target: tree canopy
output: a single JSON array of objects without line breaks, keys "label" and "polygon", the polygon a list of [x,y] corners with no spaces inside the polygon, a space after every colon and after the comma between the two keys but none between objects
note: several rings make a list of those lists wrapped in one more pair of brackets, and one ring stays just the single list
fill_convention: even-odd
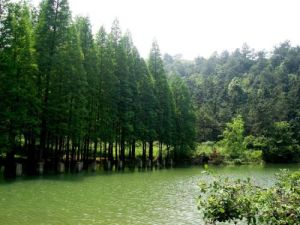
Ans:
[{"label": "tree canopy", "polygon": [[[28,169],[34,171],[37,163],[44,162],[48,168],[56,169],[59,162],[65,162],[68,169],[72,169],[79,160],[88,163],[97,159],[113,161],[116,166],[129,160],[136,160],[136,146],[142,145],[142,159],[146,165],[146,160],[162,162],[163,157],[169,160],[175,156],[178,151],[184,154],[193,147],[193,117],[190,94],[184,81],[178,77],[172,89],[166,73],[157,42],[154,40],[148,61],[141,58],[129,32],[123,33],[118,20],[114,20],[110,33],[101,27],[95,36],[92,32],[92,27],[88,17],[72,17],[67,0],[43,0],[37,10],[26,1],[16,2],[6,0],[1,2],[1,17],[0,56],[1,60],[0,93],[1,98],[0,131],[1,153],[5,156],[11,155],[13,160],[15,154],[27,158]],[[157,144],[159,149],[158,158],[154,160],[154,148]]]},{"label": "tree canopy", "polygon": [[[299,80],[300,70],[300,46],[293,47],[288,40],[276,46],[272,52],[256,51],[252,49],[246,44],[231,53],[225,51],[219,54],[216,53],[207,59],[199,57],[192,61],[186,61],[177,56],[165,55],[164,60],[165,67],[169,75],[176,74],[186,81],[192,96],[192,100],[196,116],[196,142],[211,141],[219,141],[222,137],[223,132],[227,129],[226,124],[239,115],[243,118],[244,126],[244,136],[253,136],[264,142],[259,144],[262,148],[265,160],[275,162],[294,162],[299,160],[299,122],[300,84]],[[279,134],[282,129],[288,137],[282,138]],[[290,148],[290,150],[284,150],[283,145]],[[275,138],[278,142],[274,142]],[[284,139],[284,143],[280,142]]]},{"label": "tree canopy", "polygon": [[[262,151],[265,160],[271,162],[297,162],[300,157],[299,137],[300,125],[299,112],[300,100],[300,46],[294,47],[287,41],[280,44],[270,53],[261,51],[256,52],[246,44],[230,53],[225,51],[220,54],[215,53],[207,59],[199,57],[192,61],[184,60],[181,55],[172,56],[167,54],[162,57],[157,41],[153,42],[148,59],[143,59],[135,46],[129,31],[123,33],[117,19],[113,22],[110,32],[101,27],[95,35],[88,17],[77,16],[73,20],[67,0],[42,0],[39,8],[35,8],[26,1],[19,2],[2,0],[0,6],[0,73],[0,151],[4,157],[13,159],[16,154],[26,159],[29,170],[34,169],[39,162],[47,163],[47,168],[56,169],[59,162],[65,162],[68,169],[73,169],[77,161],[87,164],[98,159],[113,162],[117,167],[138,158],[149,165],[156,161],[159,165],[172,159],[179,161],[189,157],[197,142],[221,140],[231,158],[238,158],[247,147],[253,145]],[[138,154],[136,148],[141,150]]]}]

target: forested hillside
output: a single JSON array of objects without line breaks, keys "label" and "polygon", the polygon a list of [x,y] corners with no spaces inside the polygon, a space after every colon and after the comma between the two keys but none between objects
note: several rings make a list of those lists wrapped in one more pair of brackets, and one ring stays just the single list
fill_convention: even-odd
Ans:
[{"label": "forested hillside", "polygon": [[137,156],[141,166],[152,166],[154,161],[158,166],[191,157],[198,143],[212,141],[227,146],[227,154],[234,149],[238,151],[249,149],[262,151],[266,162],[299,162],[300,118],[300,47],[292,47],[289,42],[285,42],[274,48],[272,52],[255,51],[245,44],[233,52],[214,53],[209,59],[198,57],[193,61],[183,60],[181,56],[161,55],[157,41],[154,41],[147,61],[142,58],[134,44],[130,32],[123,33],[117,19],[113,23],[110,31],[106,31],[104,27],[99,27],[98,32],[94,34],[88,17],[72,17],[67,0],[43,0],[37,9],[25,1],[0,0],[0,151],[1,157],[0,163],[5,164],[6,173],[15,173],[15,161],[21,161],[25,166],[28,173],[35,173],[38,164],[44,164],[47,169],[55,171],[59,163],[65,163],[67,171],[74,169],[77,162],[84,162],[84,167],[97,160],[123,168],[125,163],[134,164]]},{"label": "forested hillside", "polygon": [[74,168],[76,161],[84,162],[84,166],[98,158],[123,166],[126,161],[134,161],[136,156],[136,146],[141,146],[143,165],[152,164],[154,157],[154,145],[159,147],[156,161],[161,164],[163,159],[178,159],[194,146],[194,117],[189,92],[185,83],[178,76],[168,81],[158,45],[154,40],[147,62],[141,57],[133,43],[130,33],[122,33],[118,20],[114,21],[109,32],[101,26],[94,36],[89,19],[85,17],[72,18],[67,0],[42,0],[39,8],[35,8],[24,1],[17,3],[7,0],[0,0],[0,24],[1,34],[0,41],[0,152],[6,160],[6,172],[14,171],[15,155],[26,161],[27,173],[34,173],[38,163],[43,162],[49,170],[56,170],[59,162],[65,162],[67,169]]},{"label": "forested hillside", "polygon": [[299,160],[300,119],[300,46],[293,47],[287,40],[275,47],[272,52],[256,51],[244,44],[241,49],[237,49],[231,53],[226,51],[219,54],[216,53],[207,59],[200,57],[192,61],[183,60],[180,56],[175,56],[165,55],[164,60],[165,66],[170,77],[175,74],[182,77],[187,83],[192,95],[192,99],[196,114],[197,120],[196,125],[197,133],[196,138],[198,142],[209,141],[216,141],[222,139],[222,134],[228,122],[240,115],[245,125],[245,136],[248,136],[248,148],[264,149],[264,154],[265,160],[275,162],[290,162]]}]

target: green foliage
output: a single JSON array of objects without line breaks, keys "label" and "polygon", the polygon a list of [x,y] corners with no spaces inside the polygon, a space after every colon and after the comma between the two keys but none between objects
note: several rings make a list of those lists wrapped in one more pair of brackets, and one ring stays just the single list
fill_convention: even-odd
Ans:
[{"label": "green foliage", "polygon": [[209,141],[207,142],[199,143],[196,145],[196,149],[194,153],[195,155],[196,156],[197,156],[203,153],[208,154],[210,154],[213,150],[213,148],[215,144],[214,142]]},{"label": "green foliage", "polygon": [[251,150],[247,152],[246,156],[246,160],[247,162],[258,163],[262,162],[263,156],[263,152],[260,150]]},{"label": "green foliage", "polygon": [[289,173],[289,172],[285,170],[280,173],[282,174],[277,174],[277,181],[274,187],[263,191],[260,193],[259,204],[261,205],[259,213],[259,221],[263,224],[287,224],[285,225],[295,224],[299,223],[300,219],[300,172]]},{"label": "green foliage", "polygon": [[244,147],[248,150],[245,156],[245,160],[248,162],[257,163],[261,162],[263,158],[263,151],[267,148],[269,144],[269,140],[263,136],[257,137],[255,137],[251,135],[247,136],[246,136],[243,143]]},{"label": "green foliage", "polygon": [[234,222],[246,218],[249,225],[250,224],[255,224],[256,220],[257,208],[252,204],[257,196],[257,191],[255,187],[251,184],[250,180],[239,180],[232,182],[227,178],[223,180],[216,180],[207,186],[204,182],[199,184],[202,195],[199,196],[198,209],[202,211],[204,219],[209,223],[214,224],[217,222]]},{"label": "green foliage", "polygon": [[173,91],[170,87],[170,81],[166,75],[158,44],[154,41],[148,63],[140,56],[129,32],[123,34],[118,20],[114,21],[108,34],[102,26],[94,37],[89,19],[85,17],[76,17],[73,21],[67,0],[42,0],[38,10],[29,5],[24,1],[13,3],[7,0],[0,0],[0,98],[0,151],[8,151],[13,162],[16,149],[25,149],[22,154],[26,154],[29,167],[35,171],[37,161],[43,161],[55,167],[58,162],[65,160],[68,168],[77,160],[84,161],[86,166],[91,159],[96,160],[98,156],[106,159],[125,162],[126,155],[134,162],[137,143],[142,143],[143,160],[147,160],[145,147],[149,146],[149,159],[153,161],[153,149],[158,147],[158,158],[162,163],[162,157],[174,158],[174,153],[184,153],[193,148],[194,134],[193,108],[188,87],[181,79],[174,81]]},{"label": "green foliage", "polygon": [[[186,156],[190,157],[195,147],[194,141],[219,141],[219,137],[223,133],[223,140],[219,142],[218,149],[208,154],[219,163],[225,157],[238,163],[258,161],[262,150],[264,159],[271,162],[296,162],[300,160],[300,150],[298,142],[300,135],[300,94],[299,66],[300,62],[300,47],[291,47],[289,42],[282,43],[267,57],[265,52],[255,52],[246,45],[232,52],[215,53],[208,59],[198,58],[193,61],[183,60],[180,55],[174,56],[166,55],[162,58],[157,42],[154,40],[147,63],[140,55],[129,32],[123,34],[118,20],[114,21],[110,32],[106,32],[102,26],[94,37],[89,19],[84,17],[76,17],[73,21],[67,0],[42,0],[38,11],[23,1],[17,3],[6,0],[1,0],[0,29],[0,151],[9,151],[18,148],[25,148],[29,159],[48,161],[53,155],[56,161],[65,159],[90,160],[92,148],[94,160],[99,150],[112,158],[113,154],[125,161],[125,154],[134,159],[136,143],[142,142],[144,156],[146,156],[146,147],[149,146],[149,159],[153,160],[153,143],[158,142],[158,159],[174,157],[178,160]],[[40,150],[38,155],[36,149]]]},{"label": "green foliage", "polygon": [[253,150],[263,150],[267,148],[269,144],[269,140],[263,136],[256,137],[252,135],[250,135],[245,137],[243,144],[245,148]]},{"label": "green foliage", "polygon": [[97,93],[95,97],[98,99],[97,112],[97,130],[99,130],[99,138],[105,142],[113,142],[115,135],[114,121],[116,121],[117,115],[117,85],[119,81],[114,73],[114,60],[112,56],[113,52],[111,44],[108,35],[103,27],[101,27],[96,36],[95,42],[98,61],[98,78]]},{"label": "green foliage", "polygon": [[293,138],[293,135],[291,126],[288,122],[284,121],[280,121],[282,122],[275,122],[273,125],[273,129],[271,133],[271,137],[269,139],[268,146],[263,153],[264,159],[269,162],[296,162],[299,160],[300,154],[300,147],[298,144],[297,140]]},{"label": "green foliage", "polygon": [[154,82],[145,62],[143,59],[138,57],[137,60],[138,64],[137,73],[139,77],[138,88],[138,92],[139,100],[140,104],[138,112],[138,128],[139,136],[141,140],[145,142],[150,141],[155,139],[156,135],[156,127],[154,121],[156,121],[156,113],[155,109],[156,105],[156,99],[154,93]]},{"label": "green foliage", "polygon": [[300,172],[289,172],[285,169],[276,175],[276,182],[272,187],[266,188],[256,186],[250,179],[244,180],[239,180],[230,181],[228,178],[224,179],[217,178],[210,184],[203,182],[199,184],[202,195],[199,196],[198,207],[202,214],[205,221],[211,224],[216,224],[216,222],[234,222],[236,223],[241,220],[246,220],[247,224],[261,224],[284,225],[292,225],[297,224],[300,220]]},{"label": "green foliage", "polygon": [[[232,52],[225,51],[219,54],[215,53],[206,59],[199,57],[191,61],[184,60],[177,56],[166,55],[164,58],[165,66],[170,77],[173,74],[179,75],[187,81],[191,94],[196,117],[196,139],[198,142],[211,141],[218,141],[226,126],[229,121],[239,115],[243,116],[245,132],[245,136],[263,137],[268,140],[266,143],[273,139],[274,122],[286,121],[290,124],[292,139],[299,140],[300,129],[299,116],[300,97],[299,93],[300,87],[299,71],[300,59],[300,46],[291,46],[288,40],[275,47],[272,52],[267,53],[262,51],[256,52],[250,48],[246,44]],[[266,160],[274,162],[294,162],[299,160],[297,154],[286,154],[284,149],[278,148],[269,150],[273,157],[265,157]],[[297,151],[295,146],[288,151],[293,152]],[[289,139],[290,141],[289,146],[294,145],[293,140]],[[265,150],[265,146],[260,150]],[[289,159],[284,158],[289,155]]]},{"label": "green foliage", "polygon": [[[73,73],[77,69],[76,66],[81,67],[82,65],[80,61],[78,63],[78,55],[73,55],[74,51],[78,54],[81,50],[77,45],[73,52],[69,55],[68,50],[73,48],[67,49],[71,43],[72,47],[76,44],[76,34],[70,30],[71,22],[71,15],[67,0],[43,0],[40,5],[41,9],[39,13],[38,20],[35,31],[35,47],[37,55],[38,73],[38,79],[37,83],[38,95],[41,101],[40,124],[40,150],[45,151],[47,142],[49,143],[48,137],[53,135],[57,138],[63,134],[63,129],[67,126],[65,125],[67,114],[67,110],[64,106],[67,98],[66,87],[63,86],[67,84],[70,77],[68,77],[67,72]],[[72,56],[76,58],[70,60],[69,56]],[[72,71],[70,67],[74,67]],[[82,74],[82,70],[78,72]],[[77,64],[70,64],[75,62]]]},{"label": "green foliage", "polygon": [[1,31],[0,56],[0,109],[0,145],[7,151],[11,151],[23,144],[19,141],[23,135],[28,137],[37,133],[39,102],[37,97],[36,82],[36,75],[37,69],[35,61],[35,56],[33,46],[34,42],[31,21],[29,6],[25,3],[9,3],[5,1],[5,5],[1,5],[3,12],[1,15],[0,27]]},{"label": "green foliage", "polygon": [[[173,135],[172,131],[174,124],[174,105],[170,88],[166,75],[158,44],[156,41],[154,41],[151,49],[148,63],[149,71],[153,78],[154,84],[154,94],[156,99],[155,112],[156,116],[156,120],[154,121],[157,138],[161,145],[164,143],[167,145],[172,145],[172,135]],[[162,145],[159,152],[159,160],[162,160]]]},{"label": "green foliage", "polygon": [[224,131],[222,137],[224,138],[220,141],[220,145],[224,146],[229,157],[231,159],[243,158],[245,154],[245,149],[243,144],[244,140],[244,122],[241,116],[240,115],[238,116],[232,120],[232,122],[226,124],[226,127]]},{"label": "green foliage", "polygon": [[193,108],[189,91],[186,85],[183,80],[179,77],[172,77],[171,82],[171,88],[173,96],[174,101],[175,113],[174,117],[175,122],[173,135],[172,140],[173,138],[175,158],[183,158],[184,156],[189,154],[189,150],[194,149],[195,132],[194,128],[195,118]]},{"label": "green foliage", "polygon": [[212,164],[219,165],[223,163],[224,163],[225,155],[225,154],[220,152],[220,151],[215,148],[214,147],[212,151],[209,155],[209,159]]}]

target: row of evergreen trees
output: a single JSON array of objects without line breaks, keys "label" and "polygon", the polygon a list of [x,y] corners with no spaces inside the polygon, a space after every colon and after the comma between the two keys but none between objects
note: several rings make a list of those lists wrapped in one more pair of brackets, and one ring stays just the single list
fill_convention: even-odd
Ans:
[{"label": "row of evergreen trees", "polygon": [[79,160],[86,162],[99,156],[112,160],[135,159],[136,145],[142,145],[142,157],[144,161],[149,160],[153,161],[153,145],[158,142],[159,150],[158,159],[161,163],[164,148],[168,158],[178,158],[193,146],[194,136],[194,118],[188,88],[178,76],[168,81],[158,46],[154,41],[147,63],[139,54],[133,43],[129,32],[122,34],[118,20],[114,20],[111,30],[108,34],[102,26],[94,36],[88,17],[78,17],[72,19],[67,0],[43,0],[38,10],[24,1],[14,3],[8,0],[0,0],[0,110],[0,151],[5,152],[6,158],[12,161],[16,153],[24,155],[32,172],[39,161],[50,162],[54,165],[63,160],[69,165]]}]

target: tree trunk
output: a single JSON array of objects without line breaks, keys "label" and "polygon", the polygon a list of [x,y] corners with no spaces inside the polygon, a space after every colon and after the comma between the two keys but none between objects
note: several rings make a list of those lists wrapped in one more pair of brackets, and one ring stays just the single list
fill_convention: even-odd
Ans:
[{"label": "tree trunk", "polygon": [[64,139],[61,135],[60,137],[59,144],[59,154],[58,152],[59,156],[58,154],[58,160],[61,161],[62,159],[63,153],[64,143]]},{"label": "tree trunk", "polygon": [[8,152],[6,157],[5,162],[4,177],[8,179],[11,179],[16,177],[15,160],[15,154],[14,150],[12,150]]},{"label": "tree trunk", "polygon": [[102,142],[100,139],[100,149],[99,153],[100,161],[100,163],[103,156],[102,147]]},{"label": "tree trunk", "polygon": [[121,146],[121,150],[120,161],[121,159],[124,163],[125,159],[125,140],[123,134],[121,138],[121,143],[119,144],[121,144],[120,148]]},{"label": "tree trunk", "polygon": [[83,161],[86,162],[87,156],[87,139],[89,138],[85,137],[83,141]]},{"label": "tree trunk", "polygon": [[118,159],[118,146],[117,139],[116,137],[115,146],[115,165],[117,165]]},{"label": "tree trunk", "polygon": [[74,143],[72,141],[72,146],[71,161],[71,165],[72,171],[75,167],[73,166],[75,166],[76,152],[76,147]]},{"label": "tree trunk", "polygon": [[66,151],[66,170],[69,171],[70,167],[70,162],[69,158],[70,152],[70,141],[69,136],[67,136],[67,140]]},{"label": "tree trunk", "polygon": [[54,169],[57,173],[58,158],[58,143],[59,145],[58,141],[59,143],[58,138],[56,135],[55,140],[55,145],[54,160]]},{"label": "tree trunk", "polygon": [[81,160],[80,159],[80,144],[78,144],[77,149],[77,161]]},{"label": "tree trunk", "polygon": [[35,166],[36,164],[36,159],[35,138],[33,134],[30,134],[29,145],[27,151],[27,174],[32,175],[36,174]]},{"label": "tree trunk", "polygon": [[135,140],[132,141],[131,154],[131,158],[134,163],[135,160],[135,146],[136,148],[135,144]]},{"label": "tree trunk", "polygon": [[159,142],[159,159],[158,157],[159,163],[162,163],[162,142]]},{"label": "tree trunk", "polygon": [[38,161],[41,161],[43,158],[43,152],[45,151],[46,145],[47,130],[46,125],[46,121],[43,117],[41,125],[40,141],[40,145],[38,151],[39,149]]},{"label": "tree trunk", "polygon": [[108,158],[112,163],[113,159],[113,144],[114,143],[110,142],[108,148]]},{"label": "tree trunk", "polygon": [[[44,160],[46,163],[49,157],[50,151],[50,149],[51,137],[49,133],[49,131],[46,139],[46,147],[43,152],[43,158],[38,159],[40,160]],[[53,148],[52,149],[53,151]]]},{"label": "tree trunk", "polygon": [[96,161],[97,149],[98,143],[97,139],[94,144],[94,150],[93,157],[93,161]]},{"label": "tree trunk", "polygon": [[108,143],[104,142],[104,156],[105,162],[107,159],[107,144]]},{"label": "tree trunk", "polygon": [[146,165],[146,143],[147,142],[143,141],[142,146],[142,157],[143,165]]},{"label": "tree trunk", "polygon": [[151,167],[153,163],[153,141],[151,141],[153,140],[149,141],[149,159],[151,162]]}]

